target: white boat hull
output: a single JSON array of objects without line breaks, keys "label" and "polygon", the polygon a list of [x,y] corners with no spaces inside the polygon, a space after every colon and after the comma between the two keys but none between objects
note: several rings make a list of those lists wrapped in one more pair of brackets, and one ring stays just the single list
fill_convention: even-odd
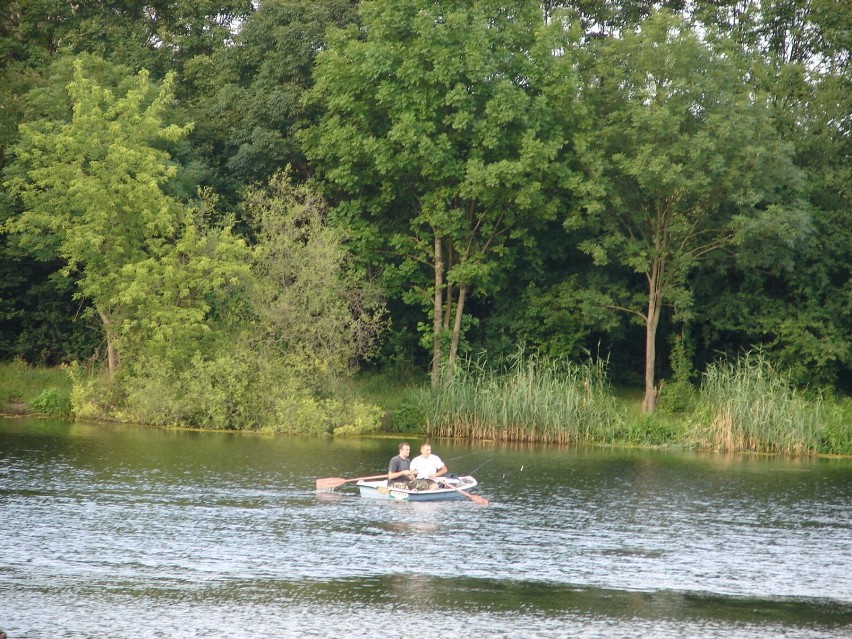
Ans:
[{"label": "white boat hull", "polygon": [[387,480],[369,481],[362,480],[357,483],[361,497],[372,499],[393,500],[415,502],[461,500],[468,498],[457,490],[467,491],[479,483],[471,476],[464,476],[453,482],[453,486],[458,489],[450,488],[438,488],[434,490],[413,490],[398,488],[387,488]]}]

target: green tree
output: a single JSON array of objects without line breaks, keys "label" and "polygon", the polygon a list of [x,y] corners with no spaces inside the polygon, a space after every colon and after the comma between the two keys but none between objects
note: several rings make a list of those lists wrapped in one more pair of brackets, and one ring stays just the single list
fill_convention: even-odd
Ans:
[{"label": "green tree", "polygon": [[192,211],[163,190],[178,171],[161,145],[180,140],[190,128],[164,124],[164,113],[172,98],[170,77],[158,88],[143,71],[115,88],[103,86],[85,77],[82,61],[77,60],[67,92],[70,119],[46,119],[22,125],[5,186],[21,202],[21,212],[5,221],[5,230],[14,235],[21,246],[44,258],[57,257],[64,262],[62,273],[75,279],[78,298],[89,301],[104,327],[109,374],[116,372],[121,349],[131,356],[139,344],[175,339],[189,331],[206,331],[207,296],[240,273],[240,243],[224,229],[215,248],[216,260],[209,259],[202,249],[209,241],[200,234]]},{"label": "green tree", "polygon": [[347,373],[352,364],[372,355],[383,326],[383,306],[378,289],[354,265],[345,245],[343,230],[330,225],[327,220],[328,206],[310,183],[294,185],[288,172],[278,172],[265,188],[247,188],[242,205],[246,219],[254,230],[253,286],[249,297],[256,320],[252,324],[258,327],[255,337],[259,357],[288,361],[322,380]]},{"label": "green tree", "polygon": [[682,10],[689,3],[683,0],[544,0],[540,3],[547,16],[552,16],[562,10],[568,10],[577,16],[584,34],[591,37],[610,36],[617,36],[634,28],[657,10],[664,9],[674,12]]},{"label": "green tree", "polygon": [[795,381],[829,386],[847,379],[852,362],[849,254],[852,250],[848,220],[852,214],[852,169],[848,160],[851,142],[848,104],[852,103],[852,76],[849,65],[852,6],[830,0],[731,0],[723,3],[699,2],[694,5],[694,18],[731,36],[743,50],[754,54],[753,77],[771,98],[775,127],[794,149],[794,162],[806,175],[805,195],[812,211],[810,235],[790,244],[771,232],[758,233],[740,247],[735,256],[720,256],[701,276],[696,311],[701,317],[706,360],[716,357],[720,351],[736,354],[737,350],[757,346],[792,373]]},{"label": "green tree", "polygon": [[602,41],[594,48],[585,91],[595,114],[598,132],[592,140],[594,160],[590,162],[588,200],[568,221],[569,226],[586,224],[596,235],[580,245],[599,265],[614,260],[643,275],[646,283],[644,307],[619,307],[641,318],[645,326],[645,412],[654,411],[657,394],[655,385],[656,339],[663,304],[672,304],[681,313],[688,312],[691,301],[686,283],[693,267],[710,253],[733,242],[738,229],[756,232],[771,226],[780,232],[793,233],[807,226],[803,210],[788,206],[801,188],[801,174],[793,167],[790,148],[781,142],[772,125],[767,99],[747,82],[747,64],[739,65],[731,49],[702,42],[686,23],[663,12],[645,21],[637,32]]},{"label": "green tree", "polygon": [[[54,364],[89,355],[98,341],[97,330],[93,331],[80,303],[72,299],[73,281],[54,273],[59,266],[52,261],[42,261],[21,250],[14,240],[0,234],[0,338],[0,355],[3,359],[21,357],[32,363]],[[44,85],[48,70],[66,34],[76,23],[76,14],[69,3],[58,0],[11,0],[0,4],[0,174],[10,156],[9,149],[18,141],[18,125],[27,119],[38,117],[31,103],[32,90]],[[0,225],[14,210],[13,201],[4,190],[0,189]],[[64,95],[63,86],[55,94]]]},{"label": "green tree", "polygon": [[387,273],[414,303],[431,303],[432,380],[436,383],[444,358],[443,335],[450,334],[447,362],[451,368],[458,352],[467,297],[471,291],[494,292],[500,271],[532,238],[531,229],[555,216],[561,203],[555,192],[570,189],[573,136],[580,120],[575,110],[576,81],[572,64],[572,42],[561,26],[545,24],[539,6],[526,2],[431,2],[422,0],[362,4],[360,29],[339,30],[329,37],[329,48],[318,56],[312,97],[323,109],[322,121],[303,136],[306,153],[342,202],[337,211],[358,231],[362,255],[392,255]]},{"label": "green tree", "polygon": [[191,159],[196,167],[196,179],[212,186],[236,212],[242,188],[254,182],[266,183],[276,170],[289,165],[296,176],[307,177],[309,170],[295,133],[315,119],[316,109],[305,104],[304,95],[312,84],[313,62],[317,52],[325,48],[325,32],[331,26],[342,26],[355,21],[357,1],[353,0],[269,0],[258,4],[239,24],[227,46],[197,54],[186,61],[183,67],[179,109],[185,118],[197,123],[188,139],[185,165]]},{"label": "green tree", "polygon": [[347,25],[355,21],[357,3],[350,0],[326,0],[307,3],[289,0],[264,2],[243,24],[233,48],[227,50],[228,61],[239,89],[233,87],[236,100],[233,108],[242,120],[228,134],[228,147],[234,151],[227,160],[227,170],[243,180],[267,180],[275,170],[288,165],[299,175],[307,175],[306,162],[296,138],[296,132],[311,123],[315,110],[307,107],[304,100],[305,92],[313,85],[312,72],[315,57],[325,46],[325,33],[329,28]]},{"label": "green tree", "polygon": [[851,140],[847,105],[852,101],[852,78],[844,65],[830,64],[809,73],[801,63],[777,64],[778,72],[763,75],[774,96],[773,103],[776,126],[795,148],[795,162],[807,175],[805,194],[812,212],[808,225],[810,232],[799,241],[791,244],[768,226],[744,239],[734,256],[719,256],[709,271],[702,273],[696,311],[702,316],[704,345],[710,359],[720,351],[735,354],[737,350],[760,346],[767,355],[792,373],[792,379],[801,384],[816,384],[826,387],[844,384],[852,367],[852,273],[850,269],[852,250],[852,166],[849,162]]},{"label": "green tree", "polygon": [[709,28],[729,36],[741,46],[743,50],[758,55],[774,65],[805,64],[814,68],[821,65],[842,62],[843,57],[836,55],[846,48],[847,63],[852,12],[847,4],[825,0],[700,0],[693,3],[682,3],[685,17],[689,17]]},{"label": "green tree", "polygon": [[127,411],[132,419],[154,424],[175,424],[236,429],[257,427],[294,432],[364,432],[378,428],[378,415],[374,409],[346,396],[339,382],[351,373],[355,364],[370,355],[383,324],[382,304],[376,289],[353,266],[340,230],[327,224],[327,205],[309,184],[293,185],[286,173],[276,174],[268,185],[248,187],[243,194],[242,217],[251,225],[253,241],[250,254],[241,256],[251,271],[224,295],[207,295],[218,304],[206,333],[180,336],[156,347],[146,348],[143,361],[124,374],[127,391]]},{"label": "green tree", "polygon": [[154,69],[154,76],[164,75],[169,70],[180,71],[187,60],[226,46],[239,22],[252,11],[252,2],[248,0],[124,0],[120,3],[89,0],[71,3],[61,0],[7,0],[0,9],[0,64],[16,68],[18,64],[37,69],[44,69],[54,55],[90,53],[136,69],[145,68]]},{"label": "green tree", "polygon": [[56,271],[62,265],[56,260],[45,262],[38,260],[5,242],[3,256],[0,260],[0,360],[5,361],[20,358],[31,364],[52,366],[90,357],[100,341],[99,326],[87,316],[86,305],[74,300],[74,282]]}]

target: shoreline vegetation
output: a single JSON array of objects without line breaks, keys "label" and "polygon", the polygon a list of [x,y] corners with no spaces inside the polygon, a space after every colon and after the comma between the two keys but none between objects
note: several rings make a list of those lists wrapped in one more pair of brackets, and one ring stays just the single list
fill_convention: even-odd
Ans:
[{"label": "shoreline vegetation", "polygon": [[[603,363],[571,363],[520,355],[501,366],[489,366],[484,358],[464,361],[435,388],[423,381],[388,373],[362,373],[336,392],[346,401],[358,403],[369,414],[356,425],[336,424],[324,432],[340,435],[388,434],[536,443],[666,447],[725,452],[742,452],[793,455],[852,455],[852,399],[797,388],[760,353],[749,353],[735,361],[721,361],[710,365],[697,386],[682,381],[661,386],[659,410],[651,415],[641,412],[641,392],[611,387]],[[40,368],[16,361],[0,364],[0,413],[78,419],[75,403],[81,399],[70,367]],[[296,434],[322,434],[315,429],[264,424],[247,430]],[[119,412],[84,415],[85,419],[141,423],[145,420],[122,420]],[[150,424],[154,425],[206,429],[207,424]]]},{"label": "shoreline vegetation", "polygon": [[165,12],[134,3],[30,2],[0,13],[0,108],[0,363],[0,412],[155,427],[326,436],[453,437],[559,446],[591,445],[650,446],[792,455],[852,454],[852,279],[848,135],[848,48],[829,2],[762,3],[752,0],[733,18],[719,2],[671,3],[389,2],[196,3],[181,1]]}]

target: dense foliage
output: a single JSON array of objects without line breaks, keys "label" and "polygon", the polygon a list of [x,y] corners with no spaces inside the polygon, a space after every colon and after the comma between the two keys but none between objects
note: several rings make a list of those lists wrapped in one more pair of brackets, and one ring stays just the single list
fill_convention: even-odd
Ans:
[{"label": "dense foliage", "polygon": [[376,414],[334,389],[359,364],[432,376],[433,385],[450,382],[458,359],[485,350],[498,360],[522,345],[555,360],[606,360],[615,384],[643,387],[645,411],[682,406],[678,393],[717,371],[719,353],[735,357],[757,346],[788,384],[848,395],[852,376],[852,183],[850,137],[852,7],[829,0],[682,0],[646,1],[398,0],[161,0],[146,2],[11,0],[0,7],[0,358],[42,364],[75,363],[72,407],[80,414],[210,426],[312,428],[375,428]]}]

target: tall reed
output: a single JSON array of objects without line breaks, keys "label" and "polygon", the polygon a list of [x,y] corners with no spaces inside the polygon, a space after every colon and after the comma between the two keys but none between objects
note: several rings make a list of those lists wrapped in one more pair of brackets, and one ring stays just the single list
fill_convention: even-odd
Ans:
[{"label": "tall reed", "polygon": [[427,420],[427,432],[433,435],[514,441],[563,443],[592,440],[605,441],[620,428],[622,419],[613,396],[609,391],[603,363],[572,364],[534,356],[526,357],[520,351],[506,366],[498,368],[489,366],[484,356],[459,363],[451,374],[444,374],[438,388],[421,391],[419,401]]},{"label": "tall reed", "polygon": [[795,390],[787,375],[775,369],[761,353],[749,353],[734,362],[721,361],[710,365],[703,376],[696,413],[697,423],[693,434],[696,445],[726,451],[756,451],[792,454],[808,454],[818,451],[820,425],[823,411],[821,398],[807,399]]}]

